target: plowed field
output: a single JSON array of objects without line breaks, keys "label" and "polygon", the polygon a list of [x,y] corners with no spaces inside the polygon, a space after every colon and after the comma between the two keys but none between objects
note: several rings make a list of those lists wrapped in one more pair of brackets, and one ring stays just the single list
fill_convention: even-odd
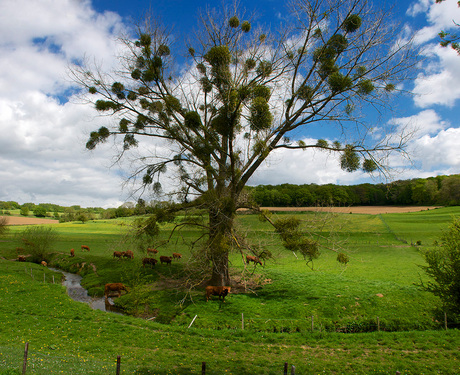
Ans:
[{"label": "plowed field", "polygon": [[48,219],[32,218],[25,217],[9,216],[0,216],[0,218],[6,217],[7,221],[7,225],[23,225],[44,224],[56,224],[60,222],[57,220]]}]

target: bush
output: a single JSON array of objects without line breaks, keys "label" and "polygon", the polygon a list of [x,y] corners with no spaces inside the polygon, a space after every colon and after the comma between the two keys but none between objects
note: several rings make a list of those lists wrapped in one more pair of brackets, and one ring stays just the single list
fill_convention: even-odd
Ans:
[{"label": "bush", "polygon": [[7,223],[8,221],[6,217],[0,217],[0,235],[4,234],[8,229]]},{"label": "bush", "polygon": [[23,248],[24,248],[26,253],[31,255],[31,262],[39,263],[44,260],[47,261],[49,257],[49,255],[52,251],[52,247],[58,238],[58,234],[52,227],[38,226],[34,226],[26,229],[18,234],[19,237],[18,240]]},{"label": "bush", "polygon": [[432,293],[440,298],[442,302],[444,311],[450,315],[460,317],[460,219],[455,219],[448,229],[441,237],[441,245],[426,251],[423,253],[427,266],[420,266],[431,279],[428,283],[420,285],[426,290]]}]

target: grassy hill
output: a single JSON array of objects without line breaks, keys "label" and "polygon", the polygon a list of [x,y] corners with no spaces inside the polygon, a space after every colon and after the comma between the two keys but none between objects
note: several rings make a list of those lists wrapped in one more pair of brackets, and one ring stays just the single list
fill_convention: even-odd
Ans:
[{"label": "grassy hill", "polygon": [[[83,274],[83,284],[94,295],[102,295],[105,282],[122,282],[130,286],[132,291],[117,300],[117,304],[145,319],[92,310],[85,304],[72,301],[59,283],[52,284],[52,275],[57,282],[59,275],[37,264],[15,262],[17,242],[23,227],[13,227],[0,241],[0,316],[0,374],[20,374],[25,342],[30,342],[29,369],[34,374],[111,374],[115,372],[117,354],[122,356],[122,372],[129,374],[200,374],[202,361],[207,363],[207,374],[280,374],[285,362],[296,366],[296,374],[394,374],[397,370],[406,374],[459,374],[460,333],[455,329],[443,330],[443,322],[433,311],[439,304],[436,298],[413,285],[425,277],[417,265],[424,263],[420,251],[432,244],[460,208],[443,208],[417,213],[372,215],[344,214],[334,216],[322,230],[334,236],[336,249],[323,249],[320,258],[314,261],[312,271],[300,255],[284,250],[270,227],[253,215],[241,215],[237,222],[247,235],[274,254],[274,259],[265,262],[264,267],[243,264],[241,253],[232,254],[233,273],[240,286],[221,303],[217,300],[205,302],[203,287],[185,288],[187,266],[191,266],[189,241],[197,238],[198,232],[190,228],[177,233],[168,244],[159,246],[159,255],[169,255],[174,251],[182,252],[183,258],[170,266],[158,265],[153,269],[141,267],[141,259],[146,254],[123,239],[129,227],[129,220],[57,224],[53,226],[60,236],[53,255],[46,260],[52,265]],[[134,261],[113,259],[112,251],[131,248],[135,253]],[[338,248],[349,255],[351,261],[345,266],[336,261]],[[320,218],[317,213],[294,213],[307,223]],[[157,244],[161,245],[173,223],[163,228]],[[85,243],[92,251],[83,253],[79,247]],[[76,258],[69,258],[70,248],[76,249]],[[187,328],[196,315],[193,325]]]}]

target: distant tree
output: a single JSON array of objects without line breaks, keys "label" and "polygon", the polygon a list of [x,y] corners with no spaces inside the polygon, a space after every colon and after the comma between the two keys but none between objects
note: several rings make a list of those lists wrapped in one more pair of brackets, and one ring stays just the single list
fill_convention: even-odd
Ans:
[{"label": "distant tree", "polygon": [[433,248],[424,252],[424,256],[427,266],[420,266],[430,278],[430,281],[421,285],[424,289],[432,293],[440,298],[442,302],[444,311],[453,314],[460,319],[460,219],[455,219],[446,232],[441,237],[441,245]]},{"label": "distant tree", "polygon": [[146,212],[147,211],[146,204],[145,200],[139,198],[136,205],[134,212],[137,215],[144,215]]},{"label": "distant tree", "polygon": [[122,205],[115,209],[115,216],[118,217],[126,217],[133,216],[134,214],[134,204],[128,202]]},{"label": "distant tree", "polygon": [[7,223],[8,225],[8,219],[5,217],[0,217],[0,236],[7,232],[8,228]]},{"label": "distant tree", "polygon": [[101,213],[101,218],[106,219],[112,219],[116,217],[116,209],[114,208],[110,208],[105,210]]},{"label": "distant tree", "polygon": [[437,184],[434,180],[421,179],[417,179],[412,182],[412,200],[414,204],[421,204],[419,205],[428,204],[433,204],[436,194],[438,193]]},{"label": "distant tree", "polygon": [[29,214],[29,208],[26,206],[22,206],[20,210],[20,214],[23,216],[28,216]]},{"label": "distant tree", "polygon": [[[245,185],[274,150],[315,149],[338,154],[341,168],[350,172],[358,170],[386,172],[389,152],[403,152],[407,136],[402,130],[398,134],[379,123],[377,133],[374,118],[364,116],[363,108],[391,109],[388,103],[416,65],[418,52],[412,48],[411,40],[400,36],[401,30],[390,13],[379,5],[374,7],[365,0],[316,1],[296,0],[291,5],[288,25],[284,25],[281,34],[274,37],[244,20],[238,8],[225,8],[220,12],[211,9],[200,17],[202,32],[193,36],[188,52],[190,68],[185,74],[174,66],[173,55],[184,56],[173,45],[174,38],[156,24],[148,22],[138,27],[136,40],[130,37],[123,39],[122,68],[115,73],[102,72],[98,67],[76,66],[73,71],[75,80],[91,94],[88,98],[100,112],[112,115],[118,124],[112,128],[104,127],[92,132],[86,145],[89,150],[113,136],[119,137],[121,145],[119,157],[127,156],[141,139],[152,142],[152,153],[138,157],[132,164],[136,166],[130,180],[138,180],[158,194],[162,192],[160,177],[167,172],[176,172],[176,197],[182,204],[173,209],[200,208],[207,212],[206,241],[199,256],[209,265],[211,285],[229,284],[229,252],[236,247],[234,220],[238,207],[253,206],[243,193]],[[296,137],[308,128],[324,131],[323,123],[328,128],[336,126],[344,138],[331,142],[322,139],[308,143]]]},{"label": "distant tree", "polygon": [[41,206],[36,206],[33,211],[34,216],[39,217],[46,217],[47,212],[45,208]]},{"label": "distant tree", "polygon": [[451,175],[453,176],[448,176],[442,179],[441,186],[437,194],[436,199],[439,204],[446,205],[460,205],[460,175]]},{"label": "distant tree", "polygon": [[44,260],[47,261],[49,254],[53,251],[53,247],[58,238],[58,234],[52,227],[38,226],[31,226],[17,234],[17,241],[20,247],[24,248],[26,253],[31,254],[31,262],[39,263]]},{"label": "distant tree", "polygon": [[82,212],[80,212],[79,214],[78,212],[76,219],[77,221],[81,221],[82,223],[83,224],[89,220],[88,215],[86,213]]},{"label": "distant tree", "polygon": [[0,201],[0,209],[8,210],[19,209],[20,207],[20,206],[17,202],[13,201],[9,201],[5,202],[6,201]]}]

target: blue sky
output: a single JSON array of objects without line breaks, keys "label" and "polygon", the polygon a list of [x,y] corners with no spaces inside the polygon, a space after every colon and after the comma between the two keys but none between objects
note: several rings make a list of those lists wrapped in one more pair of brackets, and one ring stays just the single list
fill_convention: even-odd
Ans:
[{"label": "blue sky", "polygon": [[[173,0],[165,1],[39,0],[0,0],[0,154],[0,200],[37,203],[44,202],[72,205],[113,207],[138,198],[130,195],[130,188],[123,185],[123,177],[127,171],[123,166],[113,165],[114,146],[110,142],[93,152],[85,151],[85,145],[89,132],[107,123],[108,119],[99,116],[91,106],[83,104],[76,95],[77,89],[67,74],[69,63],[87,58],[96,60],[108,68],[116,66],[116,54],[119,49],[115,38],[128,30],[132,20],[139,20],[148,9],[165,24],[172,27],[177,40],[181,42],[189,29],[197,24],[196,15],[208,5],[220,5],[215,1],[191,1]],[[392,180],[460,173],[460,127],[457,107],[460,97],[460,57],[453,50],[439,48],[437,37],[438,30],[453,30],[453,20],[460,21],[460,11],[455,0],[448,0],[440,5],[435,5],[434,0],[396,1],[396,15],[408,29],[417,31],[416,43],[423,48],[424,56],[419,75],[406,87],[412,94],[399,103],[385,120],[398,125],[410,125],[417,129],[416,135],[408,146],[412,163],[396,158],[390,161],[397,169]],[[382,182],[358,172],[347,173],[340,170],[336,158],[325,154],[310,152],[293,153],[280,152],[273,155],[254,177],[251,184],[310,183],[327,183],[350,184],[365,182]],[[248,13],[255,11],[258,15],[257,21],[276,28],[285,17],[284,3],[278,0],[241,1]],[[312,133],[298,135],[313,138],[320,135]],[[376,1],[375,7],[390,3]]]}]

